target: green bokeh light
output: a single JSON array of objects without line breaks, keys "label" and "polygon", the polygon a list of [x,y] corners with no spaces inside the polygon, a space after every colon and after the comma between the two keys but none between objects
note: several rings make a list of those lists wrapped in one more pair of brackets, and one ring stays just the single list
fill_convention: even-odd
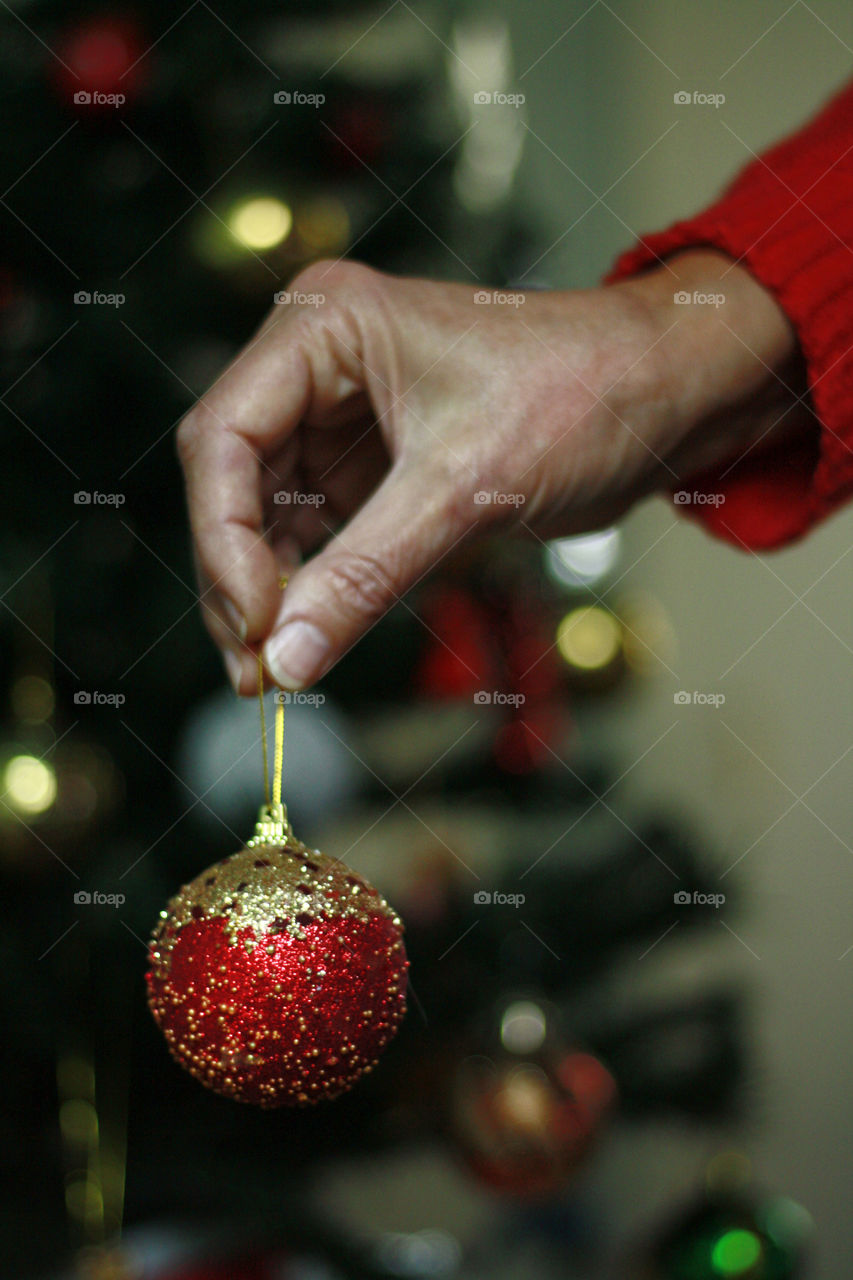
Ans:
[{"label": "green bokeh light", "polygon": [[758,1261],[762,1253],[762,1242],[756,1234],[748,1230],[738,1229],[727,1232],[718,1239],[713,1248],[711,1259],[715,1271],[722,1276],[740,1276]]}]

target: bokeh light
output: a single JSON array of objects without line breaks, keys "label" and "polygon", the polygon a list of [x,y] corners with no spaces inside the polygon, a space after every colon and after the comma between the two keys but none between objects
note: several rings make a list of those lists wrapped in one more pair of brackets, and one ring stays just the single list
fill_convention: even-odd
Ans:
[{"label": "bokeh light", "polygon": [[569,665],[583,671],[595,671],[609,666],[620,653],[622,642],[622,629],[617,619],[606,610],[597,606],[581,606],[569,612],[558,625],[556,641],[561,655]]},{"label": "bokeh light", "polygon": [[619,530],[614,528],[579,536],[553,540],[547,544],[545,551],[545,568],[549,576],[559,584],[571,587],[581,587],[596,584],[606,577],[617,563],[620,553],[622,536]]},{"label": "bokeh light", "polygon": [[67,1099],[61,1104],[59,1114],[60,1129],[64,1140],[86,1146],[98,1137],[98,1117],[94,1106],[88,1101],[82,1098]]},{"label": "bokeh light", "polygon": [[259,197],[241,201],[230,211],[227,221],[232,237],[249,250],[265,250],[273,248],[286,239],[290,232],[293,220],[290,208],[284,202],[272,197]]},{"label": "bokeh light", "polygon": [[50,717],[54,709],[54,692],[50,683],[42,677],[34,675],[26,675],[18,678],[11,687],[11,703],[13,712],[16,718],[25,723],[42,723]]},{"label": "bokeh light", "polygon": [[305,203],[296,216],[296,229],[303,242],[311,249],[324,254],[340,253],[345,250],[350,238],[350,220],[345,206],[339,199],[332,197],[319,197]]},{"label": "bokeh light", "polygon": [[713,1248],[711,1258],[713,1268],[720,1276],[731,1277],[741,1276],[756,1264],[760,1258],[763,1250],[762,1242],[754,1232],[743,1229],[734,1229],[726,1232],[718,1238]]},{"label": "bokeh light", "polygon": [[511,1053],[520,1054],[533,1053],[541,1047],[545,1039],[547,1031],[547,1020],[544,1012],[539,1005],[531,1001],[516,1001],[508,1006],[502,1015],[500,1034],[503,1046]]},{"label": "bokeh light", "polygon": [[10,759],[4,772],[3,785],[10,806],[21,813],[33,815],[39,814],[49,809],[56,799],[57,787],[55,772],[49,765],[31,755],[17,755]]}]

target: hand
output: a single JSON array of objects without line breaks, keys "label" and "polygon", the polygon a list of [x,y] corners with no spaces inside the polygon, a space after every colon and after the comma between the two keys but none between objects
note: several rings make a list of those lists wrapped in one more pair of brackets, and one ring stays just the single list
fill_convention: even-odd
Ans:
[{"label": "hand", "polygon": [[[806,412],[784,384],[796,344],[790,326],[773,298],[743,270],[712,251],[691,251],[633,281],[587,291],[526,293],[523,304],[477,304],[473,287],[390,277],[354,263],[314,263],[293,282],[292,291],[324,296],[322,305],[277,305],[247,347],[183,421],[178,433],[206,621],[239,693],[253,692],[258,647],[274,681],[294,689],[315,682],[401,596],[464,539],[518,524],[540,539],[601,527],[654,489],[678,489],[685,475],[800,426]],[[721,307],[674,304],[679,289],[726,292]],[[293,574],[283,598],[277,584],[282,571]]]}]

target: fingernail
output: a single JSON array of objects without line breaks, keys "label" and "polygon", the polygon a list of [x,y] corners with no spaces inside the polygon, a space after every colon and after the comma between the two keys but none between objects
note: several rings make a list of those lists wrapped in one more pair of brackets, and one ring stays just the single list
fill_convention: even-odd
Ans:
[{"label": "fingernail", "polygon": [[245,641],[247,633],[247,625],[246,621],[230,600],[222,596],[223,608],[232,629],[240,642]]},{"label": "fingernail", "polygon": [[226,650],[223,655],[224,663],[228,677],[235,691],[239,693],[239,689],[242,672],[242,663],[238,655],[230,651]]},{"label": "fingernail", "polygon": [[265,649],[265,657],[267,665],[276,682],[287,688],[298,688],[318,678],[322,674],[330,646],[327,637],[314,625],[304,621],[295,621],[287,624],[270,638]]}]

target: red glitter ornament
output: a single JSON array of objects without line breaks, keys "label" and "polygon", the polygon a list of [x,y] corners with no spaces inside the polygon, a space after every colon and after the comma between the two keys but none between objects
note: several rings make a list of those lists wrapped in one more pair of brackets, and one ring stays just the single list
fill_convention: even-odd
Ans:
[{"label": "red glitter ornament", "polygon": [[340,862],[305,847],[291,833],[284,818],[284,837],[277,845],[258,835],[248,848],[217,863],[180,890],[163,913],[150,943],[149,1004],[175,1059],[208,1088],[234,1099],[268,1108],[310,1104],[342,1094],[375,1065],[377,1057],[395,1033],[404,1014],[407,966],[401,922],[375,888]]},{"label": "red glitter ornament", "polygon": [[395,1033],[404,1014],[408,967],[400,920],[376,889],[342,863],[307,847],[294,836],[281,800],[285,697],[276,695],[274,776],[271,792],[268,783],[263,664],[258,658],[258,691],[267,799],[247,847],[206,870],[179,891],[162,913],[149,945],[148,1003],[175,1059],[208,1088],[233,1099],[267,1108],[308,1105],[340,1096],[376,1064],[377,1057]]}]

